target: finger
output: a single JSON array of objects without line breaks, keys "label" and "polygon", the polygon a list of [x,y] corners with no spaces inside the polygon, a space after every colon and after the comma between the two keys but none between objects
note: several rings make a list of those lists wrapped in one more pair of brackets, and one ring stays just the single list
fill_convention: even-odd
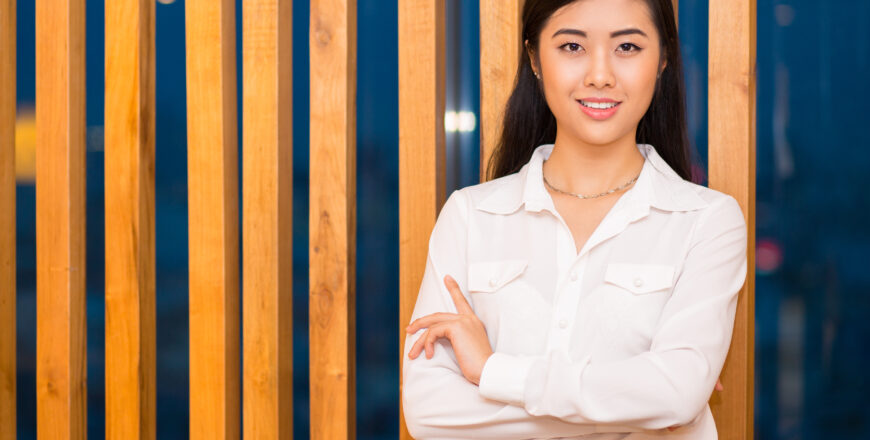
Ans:
[{"label": "finger", "polygon": [[715,388],[718,391],[722,391],[724,390],[724,386],[722,384],[720,380],[717,380],[717,382]]},{"label": "finger", "polygon": [[462,293],[458,283],[449,275],[445,275],[444,282],[448,289],[459,314],[474,314],[474,312]]},{"label": "finger", "polygon": [[431,359],[434,355],[434,343],[439,339],[443,337],[447,337],[448,324],[442,323],[428,329],[427,333],[425,345],[426,355],[427,359]]},{"label": "finger", "polygon": [[416,359],[420,353],[423,349],[429,330],[427,330],[414,344],[411,349],[409,353],[409,359]]},{"label": "finger", "polygon": [[456,319],[457,315],[453,313],[449,313],[439,312],[440,313],[435,313],[419,318],[411,323],[406,329],[406,333],[413,333],[422,328],[430,327],[437,323],[445,320]]}]

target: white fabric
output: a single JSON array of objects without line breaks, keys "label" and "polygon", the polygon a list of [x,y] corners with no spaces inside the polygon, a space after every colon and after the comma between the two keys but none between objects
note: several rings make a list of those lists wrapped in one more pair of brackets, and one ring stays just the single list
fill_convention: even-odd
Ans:
[{"label": "white fabric", "polygon": [[[410,434],[419,439],[489,439],[580,438],[588,440],[717,439],[717,434],[708,402],[730,346],[738,294],[747,275],[747,227],[741,210],[734,197],[681,179],[650,145],[637,145],[646,160],[636,184],[621,195],[578,254],[570,232],[543,185],[541,168],[553,148],[552,144],[537,146],[530,160],[519,172],[453,192],[446,202],[431,233],[428,258],[412,319],[437,312],[456,312],[443,280],[446,273],[454,277],[486,328],[494,354],[484,366],[479,387],[464,379],[448,340],[439,340],[433,359],[407,359],[408,351],[424,330],[408,336],[404,349],[402,403]],[[674,425],[687,425],[671,432],[662,429]]]}]

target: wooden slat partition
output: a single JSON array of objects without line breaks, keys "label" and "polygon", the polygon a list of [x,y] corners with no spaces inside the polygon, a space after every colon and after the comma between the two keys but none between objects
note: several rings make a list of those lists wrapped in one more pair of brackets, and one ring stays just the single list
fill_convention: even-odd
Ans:
[{"label": "wooden slat partition", "polygon": [[16,100],[16,0],[0,0],[0,88],[3,92],[0,96],[0,440],[14,440],[16,436],[16,226],[15,137]]},{"label": "wooden slat partition", "polygon": [[156,435],[155,221],[155,2],[148,0],[112,0],[105,3],[106,84],[105,95],[105,165],[106,339],[106,437],[110,439],[154,439]]},{"label": "wooden slat partition", "polygon": [[234,0],[187,0],[185,4],[187,85],[189,250],[190,286],[189,294],[190,320],[190,439],[234,439],[240,436],[239,264],[236,96],[235,14]]},{"label": "wooden slat partition", "polygon": [[[428,240],[438,214],[445,200],[445,140],[444,123],[445,101],[445,0],[404,0],[399,2],[399,184],[400,322],[400,357],[405,338],[404,327],[409,324],[425,267],[428,249]],[[406,427],[400,405],[400,435],[402,439],[411,439]]]},{"label": "wooden slat partition", "polygon": [[500,136],[504,110],[515,83],[517,68],[521,55],[526,57],[521,40],[522,26],[521,15],[525,0],[480,0],[480,116],[480,182],[486,181],[486,171],[488,163]]},{"label": "wooden slat partition", "polygon": [[243,186],[244,318],[244,354],[243,381],[244,439],[291,439],[293,430],[292,361],[292,78],[291,34],[292,2],[288,0],[249,0],[243,4],[243,54],[244,59],[243,116]]},{"label": "wooden slat partition", "polygon": [[86,435],[86,320],[85,297],[85,158],[86,136],[85,103],[85,0],[36,0],[36,191],[37,339],[36,363],[37,436],[40,440],[57,439],[84,439]]},{"label": "wooden slat partition", "polygon": [[310,6],[310,207],[309,219],[310,290],[309,294],[310,334],[310,381],[311,437],[315,439],[348,439],[356,437],[355,404],[355,278],[356,250],[356,28],[357,12],[355,0],[312,0]]},{"label": "wooden slat partition", "polygon": [[755,124],[756,84],[756,0],[709,1],[709,144],[708,174],[710,187],[734,196],[741,205],[748,225],[748,270],[746,283],[739,294],[736,319],[731,347],[721,378],[725,390],[714,394],[711,404],[721,439],[753,439],[754,355],[754,308],[756,140]]}]

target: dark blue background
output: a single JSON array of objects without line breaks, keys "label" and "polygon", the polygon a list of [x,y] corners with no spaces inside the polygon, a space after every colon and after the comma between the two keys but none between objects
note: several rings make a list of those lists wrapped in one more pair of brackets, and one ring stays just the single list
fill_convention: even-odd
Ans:
[{"label": "dark blue background", "polygon": [[[867,367],[870,356],[870,257],[870,197],[867,192],[870,152],[863,133],[870,123],[864,104],[870,97],[870,1],[758,0],[757,214],[756,325],[756,437],[760,439],[870,439]],[[396,438],[398,434],[398,118],[397,1],[362,0],[358,7],[358,258],[357,277],[358,433],[360,438]],[[188,426],[186,107],[185,103],[184,4],[157,4],[157,160],[156,190],[158,439],[187,438]],[[87,188],[88,433],[91,438],[104,437],[104,228],[102,135],[104,74],[103,3],[91,1],[87,11],[87,119],[88,123]],[[294,0],[294,345],[295,435],[308,438],[308,210],[308,0]],[[18,438],[35,438],[35,225],[34,186],[24,181],[18,187]],[[479,112],[479,47],[477,2],[448,0],[447,110]],[[707,1],[680,0],[680,28],[686,72],[690,129],[700,170],[706,168]],[[34,106],[34,12],[32,2],[18,1],[18,99],[21,110]],[[447,134],[448,191],[477,183],[479,131]],[[241,5],[238,1],[237,46],[241,62]]]}]

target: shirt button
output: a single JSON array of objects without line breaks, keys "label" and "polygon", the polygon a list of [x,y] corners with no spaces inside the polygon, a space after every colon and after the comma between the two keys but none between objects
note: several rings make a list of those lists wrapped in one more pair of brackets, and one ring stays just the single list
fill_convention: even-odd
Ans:
[{"label": "shirt button", "polygon": [[563,329],[567,328],[568,324],[567,320],[563,319],[558,322],[558,324],[559,328]]},{"label": "shirt button", "polygon": [[498,281],[494,278],[491,278],[489,281],[489,286],[492,287],[496,286],[497,282]]},{"label": "shirt button", "polygon": [[640,287],[643,285],[643,281],[640,277],[634,279],[634,284],[636,287]]},{"label": "shirt button", "polygon": [[578,275],[576,271],[572,271],[570,275],[570,279],[573,281],[576,281],[578,277]]}]

